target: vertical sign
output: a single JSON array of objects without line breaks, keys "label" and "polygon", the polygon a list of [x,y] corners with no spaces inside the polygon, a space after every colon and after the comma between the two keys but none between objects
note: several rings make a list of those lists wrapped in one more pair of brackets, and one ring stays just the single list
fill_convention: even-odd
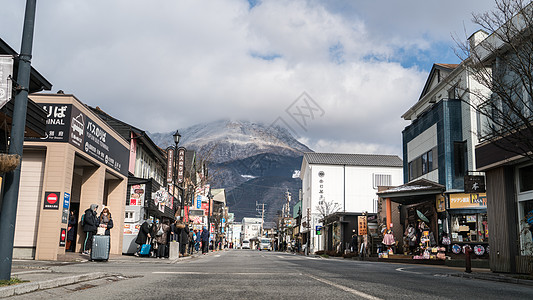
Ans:
[{"label": "vertical sign", "polygon": [[367,235],[367,221],[366,216],[358,216],[358,234],[361,235]]},{"label": "vertical sign", "polygon": [[183,183],[184,179],[184,170],[185,152],[185,148],[181,147],[178,150],[178,167],[177,180],[179,184]]},{"label": "vertical sign", "polygon": [[12,91],[12,87],[11,78],[13,74],[13,56],[0,56],[0,109],[11,99]]},{"label": "vertical sign", "polygon": [[69,216],[69,208],[70,198],[70,194],[66,192],[64,192],[63,210],[62,213],[62,223],[67,224],[68,224]]},{"label": "vertical sign", "polygon": [[60,247],[64,247],[66,244],[66,238],[67,232],[65,228],[61,228],[60,231],[60,240],[59,245]]},{"label": "vertical sign", "polygon": [[198,195],[196,201],[196,208],[199,209],[201,208],[202,202],[202,196],[200,195]]},{"label": "vertical sign", "polygon": [[174,148],[169,147],[167,150],[167,183],[172,184],[173,180],[174,159]]},{"label": "vertical sign", "polygon": [[59,197],[60,193],[58,192],[45,192],[45,197],[44,202],[43,209],[53,209],[58,210],[59,208]]}]

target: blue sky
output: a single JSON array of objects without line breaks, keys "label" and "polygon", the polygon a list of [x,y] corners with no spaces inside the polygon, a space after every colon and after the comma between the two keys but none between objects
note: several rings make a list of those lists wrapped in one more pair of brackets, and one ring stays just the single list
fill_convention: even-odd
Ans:
[{"label": "blue sky", "polygon": [[[301,141],[316,151],[329,152],[401,154],[401,132],[408,123],[400,117],[417,99],[433,63],[457,63],[452,35],[462,40],[478,29],[470,21],[472,12],[484,12],[493,6],[492,1],[352,0],[222,0],[208,3],[192,0],[160,0],[156,6],[149,0],[57,0],[38,1],[32,65],[54,84],[53,91],[62,90],[75,95],[88,105],[98,106],[115,117],[151,132],[168,132],[196,124],[225,118],[240,119],[270,123],[281,119],[294,128],[298,128],[288,111],[305,91],[324,112],[323,116],[310,120],[305,128],[295,130]],[[19,49],[25,1],[6,1],[0,14],[0,36],[14,48]]]}]

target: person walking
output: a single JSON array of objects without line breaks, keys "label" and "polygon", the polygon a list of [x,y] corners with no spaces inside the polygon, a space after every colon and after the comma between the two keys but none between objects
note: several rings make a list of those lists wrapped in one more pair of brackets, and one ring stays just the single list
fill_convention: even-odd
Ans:
[{"label": "person walking", "polygon": [[189,229],[186,223],[181,222],[178,226],[179,237],[180,243],[180,253],[182,257],[185,256],[186,252],[189,242]]},{"label": "person walking", "polygon": [[163,259],[165,258],[167,245],[168,234],[170,230],[170,225],[169,225],[167,220],[165,220],[158,226],[156,235],[155,239],[157,243],[157,255],[156,255],[158,259]]},{"label": "person walking", "polygon": [[66,251],[69,252],[74,252],[75,250],[74,243],[73,243],[75,239],[77,228],[77,221],[75,212],[72,209],[69,214],[68,226],[67,235]]},{"label": "person walking", "polygon": [[194,229],[190,228],[189,237],[189,242],[188,253],[192,255],[194,251],[194,246],[195,242],[196,234],[193,230]]},{"label": "person walking", "polygon": [[209,247],[209,233],[206,227],[203,227],[202,231],[200,237],[201,235],[202,253],[203,255],[207,254]]},{"label": "person walking", "polygon": [[113,228],[113,221],[109,209],[106,207],[105,206],[101,213],[99,219],[99,227],[106,229],[104,234],[108,236],[110,235],[110,229]]},{"label": "person walking", "polygon": [[92,247],[92,240],[93,236],[96,232],[98,227],[98,221],[97,214],[98,204],[91,204],[90,207],[84,213],[82,223],[83,221],[83,230],[86,234],[83,250],[83,254],[88,255],[90,250]]},{"label": "person walking", "polygon": [[138,244],[137,248],[138,248],[135,254],[135,256],[139,256],[142,245],[146,243],[148,239],[152,237],[151,234],[152,221],[151,219],[147,219],[141,226],[138,233],[135,243]]}]

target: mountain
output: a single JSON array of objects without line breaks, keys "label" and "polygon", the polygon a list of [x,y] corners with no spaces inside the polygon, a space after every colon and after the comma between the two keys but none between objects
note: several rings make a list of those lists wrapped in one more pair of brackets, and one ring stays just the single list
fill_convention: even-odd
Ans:
[{"label": "mountain", "polygon": [[[242,159],[259,154],[266,153],[271,153],[288,156],[302,156],[304,152],[313,152],[309,148],[295,139],[285,128],[277,126],[268,126],[262,123],[243,121],[221,120],[213,122],[200,124],[179,130],[182,137],[179,145],[195,151],[212,162],[219,163],[235,160]],[[151,133],[150,136],[155,143],[163,148],[174,145],[173,136],[174,132],[166,133]]]},{"label": "mountain", "polygon": [[[179,130],[182,137],[179,145],[189,150],[195,150],[199,158],[209,161],[210,179],[212,188],[225,188],[227,203],[238,221],[243,217],[249,217],[256,216],[256,203],[265,203],[266,221],[274,220],[277,212],[285,202],[285,194],[288,190],[292,195],[293,202],[291,206],[297,202],[301,181],[297,175],[300,169],[304,152],[313,152],[309,148],[295,139],[285,128],[265,126],[265,124],[245,121],[219,120],[214,122],[200,124]],[[174,145],[172,136],[174,132],[149,134],[153,141],[159,146],[163,148]]]}]

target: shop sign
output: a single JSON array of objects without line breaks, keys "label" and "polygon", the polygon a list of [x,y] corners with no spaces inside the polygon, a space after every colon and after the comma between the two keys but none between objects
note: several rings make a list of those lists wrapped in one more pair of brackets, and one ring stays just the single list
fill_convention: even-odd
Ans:
[{"label": "shop sign", "polygon": [[58,192],[45,192],[44,204],[43,209],[51,209],[58,210],[59,208],[59,197],[60,193]]},{"label": "shop sign", "polygon": [[485,182],[485,176],[480,176],[466,175],[464,178],[464,189],[465,193],[485,193],[486,189]]},{"label": "shop sign", "polygon": [[[128,175],[128,171],[129,149],[124,146],[90,118],[79,110],[77,107],[69,104],[40,103],[41,107],[47,112],[46,129],[46,133],[45,137],[39,140],[49,142],[68,142],[90,156],[123,175]],[[27,140],[35,141],[35,138],[27,138]]]},{"label": "shop sign", "polygon": [[197,209],[201,209],[202,201],[202,197],[201,195],[197,195],[196,202],[196,207]]},{"label": "shop sign", "polygon": [[129,205],[132,206],[142,206],[144,205],[145,193],[145,184],[139,184],[135,185],[130,186],[130,198]]},{"label": "shop sign", "polygon": [[60,231],[60,240],[59,245],[60,247],[64,247],[66,244],[66,240],[67,230],[65,228],[61,228]]},{"label": "shop sign", "polygon": [[201,208],[204,212],[206,216],[209,215],[209,203],[201,203]]},{"label": "shop sign", "polygon": [[463,208],[486,208],[487,204],[487,197],[485,193],[481,193],[477,194],[473,193],[468,194],[463,193],[459,194],[449,194],[450,200],[450,209]]},{"label": "shop sign", "polygon": [[177,180],[179,184],[183,183],[184,179],[184,171],[185,153],[186,149],[182,147],[181,147],[179,148],[178,149],[178,167]]},{"label": "shop sign", "polygon": [[367,235],[367,220],[366,216],[358,216],[358,235]]},{"label": "shop sign", "polygon": [[440,195],[436,195],[436,208],[437,212],[444,212],[446,210],[445,203],[445,197],[443,195],[439,194]]},{"label": "shop sign", "polygon": [[173,182],[173,178],[174,160],[174,148],[170,147],[167,150],[167,183],[171,184]]},{"label": "shop sign", "polygon": [[69,214],[69,208],[70,198],[70,194],[66,192],[64,192],[63,210],[62,213],[62,223],[67,224],[68,224]]},{"label": "shop sign", "polygon": [[5,104],[11,100],[12,94],[12,84],[11,79],[13,75],[13,56],[0,56],[0,108],[2,108]]}]

